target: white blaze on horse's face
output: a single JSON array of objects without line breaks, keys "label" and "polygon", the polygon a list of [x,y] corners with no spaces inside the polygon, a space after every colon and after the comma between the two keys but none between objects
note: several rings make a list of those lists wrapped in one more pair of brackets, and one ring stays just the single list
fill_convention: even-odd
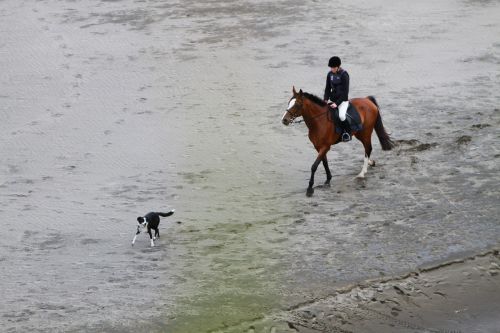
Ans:
[{"label": "white blaze on horse's face", "polygon": [[287,110],[284,114],[282,118],[282,123],[285,125],[289,125],[291,122],[291,116],[289,112],[294,106],[296,102],[296,98],[292,98],[289,103],[288,106]]}]

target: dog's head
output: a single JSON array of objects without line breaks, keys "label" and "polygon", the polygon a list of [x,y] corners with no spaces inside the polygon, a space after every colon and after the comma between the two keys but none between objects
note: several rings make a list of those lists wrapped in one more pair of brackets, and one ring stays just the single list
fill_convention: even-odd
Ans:
[{"label": "dog's head", "polygon": [[143,227],[145,227],[147,224],[146,219],[143,217],[137,217],[138,224]]}]

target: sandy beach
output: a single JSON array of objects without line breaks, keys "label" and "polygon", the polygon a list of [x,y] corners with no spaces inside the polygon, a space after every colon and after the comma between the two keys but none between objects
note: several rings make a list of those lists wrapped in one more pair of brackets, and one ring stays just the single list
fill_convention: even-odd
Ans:
[{"label": "sandy beach", "polygon": [[[0,243],[0,324],[4,332],[271,332],[499,332],[500,159],[500,2],[483,0],[405,1],[270,1],[40,0],[0,0],[0,215],[3,222]],[[334,145],[328,155],[333,177],[331,187],[317,186],[313,197],[304,196],[315,153],[303,123],[285,127],[280,121],[294,87],[322,97],[329,57],[339,55],[351,77],[350,97],[376,96],[385,126],[397,144],[393,151],[383,151],[374,135],[372,157],[377,163],[362,180],[354,180],[363,165],[363,149],[359,141]],[[138,217],[152,211],[167,211],[175,207],[176,213],[160,222],[161,238],[152,249],[145,234],[131,247]],[[317,185],[326,177],[321,167],[316,174]]]}]

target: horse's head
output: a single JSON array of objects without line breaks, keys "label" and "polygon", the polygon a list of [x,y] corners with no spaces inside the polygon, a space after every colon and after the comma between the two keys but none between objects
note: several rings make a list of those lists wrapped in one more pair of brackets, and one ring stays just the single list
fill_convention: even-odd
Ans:
[{"label": "horse's head", "polygon": [[294,121],[295,118],[300,117],[302,116],[303,100],[303,93],[301,89],[297,94],[295,87],[293,87],[292,91],[294,95],[290,98],[287,109],[282,118],[282,123],[287,126]]}]

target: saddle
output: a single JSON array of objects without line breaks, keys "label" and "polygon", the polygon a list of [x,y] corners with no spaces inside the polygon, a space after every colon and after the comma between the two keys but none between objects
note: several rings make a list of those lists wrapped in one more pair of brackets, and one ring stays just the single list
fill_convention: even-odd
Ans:
[{"label": "saddle", "polygon": [[[346,114],[346,120],[342,122],[339,116],[339,108],[333,108],[329,107],[329,118],[334,124],[334,130],[342,135],[342,141],[349,141],[352,132],[360,131],[362,129],[362,125],[360,116],[354,105],[352,103],[348,103]],[[345,139],[344,136],[347,132],[347,139]]]}]

